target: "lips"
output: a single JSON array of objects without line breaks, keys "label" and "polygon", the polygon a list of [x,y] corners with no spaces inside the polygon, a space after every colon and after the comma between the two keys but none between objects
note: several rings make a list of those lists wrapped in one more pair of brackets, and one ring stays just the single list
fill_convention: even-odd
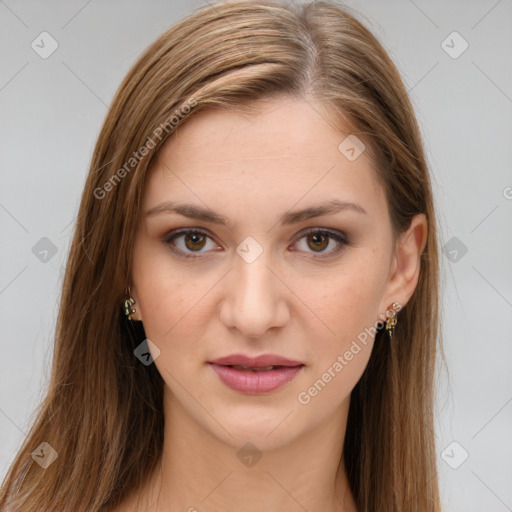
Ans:
[{"label": "lips", "polygon": [[225,385],[230,388],[241,393],[254,395],[271,392],[276,390],[293,380],[305,364],[298,361],[292,360],[279,356],[270,354],[266,354],[253,358],[240,354],[229,355],[209,362],[211,367]]},{"label": "lips", "polygon": [[273,367],[286,367],[303,366],[303,363],[277,355],[269,354],[265,354],[255,357],[250,357],[243,354],[233,354],[228,356],[222,357],[209,362],[222,366],[237,366],[242,367],[245,369],[259,369]]},{"label": "lips", "polygon": [[277,368],[281,368],[284,366],[276,365],[272,365],[264,367],[255,367],[239,365],[226,365],[232,368],[242,370],[248,370],[256,372],[273,370]]}]

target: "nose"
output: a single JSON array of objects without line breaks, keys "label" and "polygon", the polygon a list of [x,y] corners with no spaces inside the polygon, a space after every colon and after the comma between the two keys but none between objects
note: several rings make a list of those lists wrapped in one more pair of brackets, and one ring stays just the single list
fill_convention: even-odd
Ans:
[{"label": "nose", "polygon": [[287,323],[290,317],[286,294],[288,289],[275,274],[269,261],[265,256],[265,251],[254,262],[248,263],[236,255],[234,267],[225,280],[222,301],[220,307],[220,319],[227,328],[237,328],[246,338],[261,338],[270,328],[282,327]]}]

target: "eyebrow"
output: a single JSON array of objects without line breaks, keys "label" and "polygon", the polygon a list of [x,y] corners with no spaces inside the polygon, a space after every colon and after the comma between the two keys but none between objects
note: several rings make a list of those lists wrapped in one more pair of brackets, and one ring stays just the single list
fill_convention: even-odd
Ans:
[{"label": "eyebrow", "polygon": [[[144,214],[147,217],[165,213],[176,213],[186,217],[222,225],[232,228],[233,227],[229,219],[221,215],[206,207],[201,207],[191,204],[172,201],[165,201],[153,207]],[[331,215],[343,211],[353,211],[365,215],[367,214],[363,207],[355,203],[336,200],[333,200],[319,205],[313,206],[298,210],[291,210],[285,213],[279,218],[279,222],[284,225],[288,225],[298,223],[313,218],[326,215]]]}]

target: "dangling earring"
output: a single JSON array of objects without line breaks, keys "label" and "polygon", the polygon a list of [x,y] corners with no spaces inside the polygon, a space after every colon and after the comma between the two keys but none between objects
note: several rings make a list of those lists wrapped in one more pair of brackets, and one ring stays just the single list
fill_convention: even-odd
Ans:
[{"label": "dangling earring", "polygon": [[[397,325],[397,321],[396,312],[392,316],[387,319],[385,327],[388,332],[390,340],[392,340],[393,335],[395,326]],[[397,303],[394,303],[392,306],[393,311],[397,306]]]},{"label": "dangling earring", "polygon": [[388,318],[386,322],[386,328],[389,334],[390,339],[391,341],[392,337],[394,330],[395,325],[396,327],[397,321],[396,317],[393,316],[393,317]]},{"label": "dangling earring", "polygon": [[127,294],[128,292],[128,297],[124,302],[124,314],[126,315],[127,319],[131,321],[134,319],[130,316],[136,312],[134,308],[132,308],[133,304],[135,304],[135,301],[131,296],[129,289],[128,288]]}]

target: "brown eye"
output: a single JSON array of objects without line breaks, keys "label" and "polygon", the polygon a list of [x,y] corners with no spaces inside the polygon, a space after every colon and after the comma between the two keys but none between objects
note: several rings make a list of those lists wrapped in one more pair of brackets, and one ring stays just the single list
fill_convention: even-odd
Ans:
[{"label": "brown eye", "polygon": [[329,244],[329,237],[322,234],[313,234],[307,235],[308,246],[315,251],[322,251],[326,249]]},{"label": "brown eye", "polygon": [[218,250],[218,247],[207,233],[196,229],[184,229],[176,232],[172,232],[162,239],[162,242],[170,248],[174,252],[185,257],[197,257],[204,256],[212,250]]},{"label": "brown eye", "polygon": [[344,249],[349,243],[347,236],[342,232],[334,232],[323,229],[312,228],[303,233],[294,245],[296,250],[298,250],[308,253],[313,254],[313,258],[320,258],[334,256]]},{"label": "brown eye", "polygon": [[205,246],[206,242],[206,237],[202,234],[195,232],[191,232],[193,233],[188,233],[184,235],[184,240],[186,247],[192,251],[196,251],[201,249]]}]

